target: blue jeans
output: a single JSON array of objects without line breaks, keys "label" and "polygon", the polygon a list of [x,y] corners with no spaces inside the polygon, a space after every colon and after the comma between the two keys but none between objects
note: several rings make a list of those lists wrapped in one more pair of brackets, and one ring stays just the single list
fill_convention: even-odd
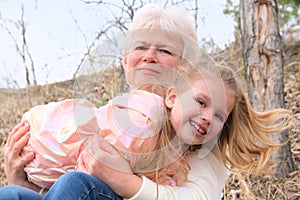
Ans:
[{"label": "blue jeans", "polygon": [[0,196],[1,200],[23,200],[27,199],[34,200],[57,200],[59,199],[68,200],[121,200],[123,199],[113,191],[105,184],[101,181],[95,177],[81,172],[70,172],[60,177],[50,189],[44,197],[38,193],[23,187],[13,185],[5,186],[0,189]]},{"label": "blue jeans", "polygon": [[26,199],[35,200],[40,200],[44,197],[43,196],[36,192],[27,188],[21,186],[15,185],[9,185],[0,188],[0,199],[3,200],[28,200]]}]

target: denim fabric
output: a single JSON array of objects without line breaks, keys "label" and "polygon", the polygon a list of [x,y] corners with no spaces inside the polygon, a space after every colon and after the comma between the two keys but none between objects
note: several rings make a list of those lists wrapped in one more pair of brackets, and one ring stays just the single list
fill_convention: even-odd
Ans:
[{"label": "denim fabric", "polygon": [[121,200],[122,198],[120,197],[105,184],[101,181],[95,177],[81,172],[70,172],[60,177],[50,189],[46,195],[43,199],[48,200],[60,199],[69,200],[77,200],[75,199],[82,200]]},{"label": "denim fabric", "polygon": [[9,185],[0,188],[0,199],[3,200],[40,200],[44,197],[42,195],[34,191],[27,188],[15,185]]},{"label": "denim fabric", "polygon": [[105,184],[97,178],[87,174],[80,172],[70,172],[60,177],[50,189],[44,197],[38,193],[23,187],[13,185],[5,186],[0,189],[0,199],[3,200],[61,200],[59,199],[68,200],[121,200],[123,199],[113,191]]}]

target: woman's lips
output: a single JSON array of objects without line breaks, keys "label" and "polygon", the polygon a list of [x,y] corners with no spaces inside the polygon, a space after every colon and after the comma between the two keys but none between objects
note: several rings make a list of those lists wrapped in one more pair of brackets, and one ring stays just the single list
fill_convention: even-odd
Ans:
[{"label": "woman's lips", "polygon": [[160,72],[152,68],[146,67],[143,67],[139,68],[136,70],[141,71],[148,74],[160,74]]}]

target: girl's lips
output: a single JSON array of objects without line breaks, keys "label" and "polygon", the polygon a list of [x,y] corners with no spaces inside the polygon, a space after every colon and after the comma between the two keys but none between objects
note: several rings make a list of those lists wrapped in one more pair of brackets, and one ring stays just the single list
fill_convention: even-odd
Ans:
[{"label": "girl's lips", "polygon": [[206,135],[207,133],[207,129],[203,126],[202,125],[197,123],[194,121],[190,120],[189,122],[191,126],[192,126],[195,131],[194,131],[196,135],[201,137]]}]

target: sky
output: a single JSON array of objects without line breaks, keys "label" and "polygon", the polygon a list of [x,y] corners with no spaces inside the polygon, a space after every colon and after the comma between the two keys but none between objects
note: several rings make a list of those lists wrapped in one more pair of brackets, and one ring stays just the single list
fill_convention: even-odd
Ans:
[{"label": "sky", "polygon": [[[29,51],[35,66],[37,82],[40,85],[53,82],[66,80],[71,78],[88,47],[94,40],[97,34],[106,24],[107,20],[112,20],[114,11],[106,8],[101,9],[93,4],[87,4],[80,0],[0,0],[0,87],[1,88],[12,87],[14,88],[26,86],[25,71],[21,56],[18,53],[15,40],[19,44],[21,39],[20,30],[16,28],[15,22],[20,21],[21,15],[21,5],[24,4],[24,20],[26,24],[26,37]],[[222,13],[227,0],[216,0],[212,1],[202,0],[198,0],[199,10],[199,24],[198,37],[202,40],[212,40],[221,47],[234,41],[234,22],[232,16],[226,16]],[[120,1],[114,0],[115,3]],[[32,64],[29,61],[28,65]]]}]

